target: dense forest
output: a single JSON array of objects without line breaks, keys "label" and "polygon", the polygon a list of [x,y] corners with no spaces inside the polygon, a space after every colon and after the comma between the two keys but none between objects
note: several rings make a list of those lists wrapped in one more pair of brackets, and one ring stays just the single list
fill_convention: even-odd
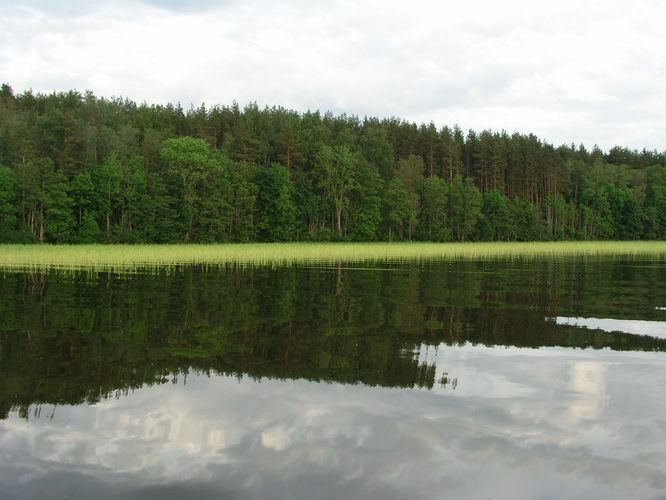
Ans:
[{"label": "dense forest", "polygon": [[280,107],[260,108],[255,104],[190,108],[186,112],[181,106],[139,104],[122,98],[98,98],[90,92],[39,94],[28,91],[18,94],[6,83],[0,90],[0,242],[194,242],[328,240],[420,240],[443,241],[617,239],[666,239],[666,153],[615,147],[607,152],[573,145],[555,147],[534,136],[486,130],[462,132],[461,128],[409,122],[395,118],[385,119],[291,111]]}]

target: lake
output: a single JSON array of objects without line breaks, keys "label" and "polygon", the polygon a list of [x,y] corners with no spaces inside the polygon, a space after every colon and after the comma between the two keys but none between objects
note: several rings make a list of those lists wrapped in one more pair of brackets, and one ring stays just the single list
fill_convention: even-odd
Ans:
[{"label": "lake", "polygon": [[666,258],[662,256],[560,256],[280,265],[184,266],[130,273],[84,270],[0,273],[0,489],[2,498],[197,498],[259,499],[620,498],[665,498],[666,486]]}]

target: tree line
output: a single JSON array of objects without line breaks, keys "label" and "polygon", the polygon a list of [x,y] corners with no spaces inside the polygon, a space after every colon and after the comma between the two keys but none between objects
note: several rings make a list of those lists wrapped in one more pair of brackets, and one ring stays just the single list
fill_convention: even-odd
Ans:
[{"label": "tree line", "polygon": [[666,239],[666,153],[617,147],[605,151],[572,145],[554,146],[532,135],[491,131],[463,131],[458,127],[417,124],[396,118],[378,119],[309,111],[300,113],[279,107],[199,106],[184,111],[180,105],[151,105],[120,98],[97,98],[92,92],[16,93],[5,83],[0,89],[0,242],[94,243],[187,242],[428,240],[433,241],[642,239]]}]

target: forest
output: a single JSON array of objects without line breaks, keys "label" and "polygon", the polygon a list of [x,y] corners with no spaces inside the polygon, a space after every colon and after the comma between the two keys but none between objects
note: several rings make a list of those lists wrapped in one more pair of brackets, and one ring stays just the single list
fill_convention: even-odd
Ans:
[{"label": "forest", "polygon": [[606,151],[581,145],[552,145],[536,136],[488,130],[463,132],[459,127],[412,123],[398,118],[371,118],[309,111],[301,113],[280,107],[225,105],[190,107],[137,103],[124,98],[98,98],[91,92],[17,93],[6,83],[0,88],[0,242],[91,243],[245,242],[254,241],[489,241],[666,239],[666,152],[638,151],[618,146]]}]

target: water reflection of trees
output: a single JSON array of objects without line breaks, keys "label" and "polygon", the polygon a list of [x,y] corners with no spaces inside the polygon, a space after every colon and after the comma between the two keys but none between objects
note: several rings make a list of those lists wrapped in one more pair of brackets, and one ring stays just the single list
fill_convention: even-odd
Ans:
[{"label": "water reflection of trees", "polygon": [[147,384],[167,382],[192,370],[256,378],[295,378],[398,387],[431,387],[444,382],[435,380],[435,366],[422,363],[409,354],[419,345],[470,343],[527,347],[554,346],[647,350],[666,350],[666,341],[648,337],[606,333],[558,325],[545,319],[560,314],[576,314],[582,309],[591,314],[646,318],[655,314],[653,303],[666,303],[661,285],[666,277],[660,267],[634,268],[583,260],[572,262],[455,262],[427,265],[388,266],[380,269],[315,268],[184,270],[158,275],[119,276],[108,274],[43,275],[5,274],[0,281],[0,416],[15,407],[26,413],[30,404],[94,402],[106,396]]}]

